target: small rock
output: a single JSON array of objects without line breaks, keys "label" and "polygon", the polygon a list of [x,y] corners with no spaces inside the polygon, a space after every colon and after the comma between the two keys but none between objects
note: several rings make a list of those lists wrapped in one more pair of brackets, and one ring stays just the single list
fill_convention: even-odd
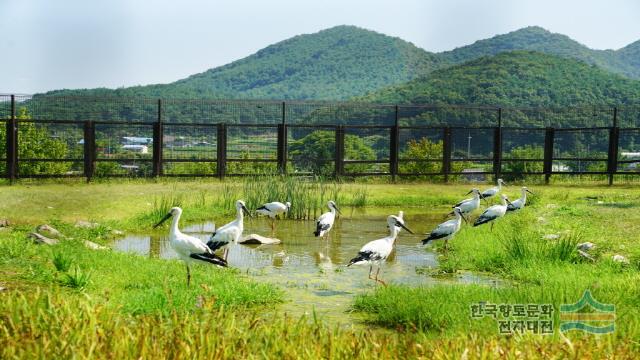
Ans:
[{"label": "small rock", "polygon": [[81,220],[80,220],[76,222],[75,227],[80,228],[95,228],[99,226],[99,224],[98,223],[94,223]]},{"label": "small rock", "polygon": [[548,235],[544,235],[543,238],[545,240],[555,240],[559,238],[561,236],[558,234],[546,234]]},{"label": "small rock", "polygon": [[86,247],[93,250],[106,250],[109,248],[96,243],[86,240],[84,242],[85,247]]},{"label": "small rock", "polygon": [[543,217],[539,217],[538,216],[537,221],[541,223],[546,223],[546,219]]},{"label": "small rock", "polygon": [[0,228],[5,227],[11,226],[10,225],[10,221],[7,219],[3,219],[5,218],[1,219],[0,220]]},{"label": "small rock", "polygon": [[112,230],[111,229],[111,233],[116,236],[123,236],[125,234],[124,231],[118,230],[114,230],[116,229]]},{"label": "small rock", "polygon": [[589,254],[584,251],[580,250],[578,250],[578,254],[583,257],[587,259],[595,262],[595,259]]},{"label": "small rock", "polygon": [[7,290],[5,287],[0,286],[0,292]]},{"label": "small rock", "polygon": [[36,244],[40,244],[53,245],[57,244],[59,241],[56,239],[51,239],[44,236],[40,234],[33,232],[28,235],[28,237],[33,239]]},{"label": "small rock", "polygon": [[249,235],[244,237],[239,243],[244,244],[277,244],[281,243],[281,240],[273,238],[269,238],[256,234],[251,234]]},{"label": "small rock", "polygon": [[604,204],[604,202],[602,201],[597,201],[596,204]]},{"label": "small rock", "polygon": [[577,248],[580,250],[584,251],[588,251],[594,248],[595,246],[596,245],[590,242],[585,242],[577,245]]},{"label": "small rock", "polygon": [[612,257],[612,260],[615,262],[626,264],[629,264],[629,260],[625,257],[621,255],[617,254]]},{"label": "small rock", "polygon": [[47,236],[51,238],[58,238],[62,237],[62,234],[56,229],[47,224],[39,225],[36,229],[37,232],[43,235]]},{"label": "small rock", "polygon": [[546,207],[550,209],[556,208],[558,206],[555,204],[550,203],[552,204],[547,204],[547,205]]}]

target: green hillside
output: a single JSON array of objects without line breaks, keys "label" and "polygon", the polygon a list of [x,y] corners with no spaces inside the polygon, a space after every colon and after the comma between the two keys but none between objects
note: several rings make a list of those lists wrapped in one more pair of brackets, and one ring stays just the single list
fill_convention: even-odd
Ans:
[{"label": "green hillside", "polygon": [[118,89],[65,90],[51,92],[47,95],[130,96],[176,98],[215,98],[298,99],[333,100],[346,99],[388,86],[405,82],[441,66],[439,58],[403,40],[352,26],[339,26],[312,34],[300,35],[267,47],[248,57],[169,84],[142,86]]},{"label": "green hillside", "polygon": [[482,58],[448,68],[435,71],[428,76],[372,93],[359,99],[364,101],[402,104],[417,103],[475,104],[509,106],[561,106],[619,104],[637,103],[640,98],[640,81],[627,79],[583,62],[530,51],[515,51]]},{"label": "green hillside", "polygon": [[616,51],[608,50],[593,50],[581,44],[565,35],[553,33],[539,27],[528,27],[519,30],[478,41],[473,44],[438,54],[444,62],[461,63],[481,57],[517,50],[530,50],[563,57],[581,60],[587,63],[596,65],[606,70],[632,78],[640,78],[640,41]]}]

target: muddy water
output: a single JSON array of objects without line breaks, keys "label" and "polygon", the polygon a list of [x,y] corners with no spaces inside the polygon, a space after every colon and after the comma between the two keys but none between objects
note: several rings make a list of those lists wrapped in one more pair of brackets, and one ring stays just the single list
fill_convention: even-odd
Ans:
[{"label": "muddy water", "polygon": [[[231,267],[239,268],[257,281],[275,283],[287,291],[287,302],[282,305],[284,311],[294,315],[315,312],[326,318],[347,322],[355,320],[349,316],[345,316],[356,295],[375,288],[376,283],[368,278],[369,267],[349,267],[345,266],[366,242],[387,236],[386,217],[379,209],[369,214],[352,212],[338,219],[327,240],[313,237],[314,221],[276,221],[276,230],[272,233],[269,220],[261,218],[245,221],[245,234],[254,233],[281,239],[283,243],[276,245],[235,245],[230,248],[228,260]],[[380,278],[391,284],[427,285],[445,281],[454,282],[496,284],[493,279],[471,274],[460,275],[446,279],[436,279],[424,274],[420,269],[438,266],[437,254],[419,245],[423,235],[412,235],[403,230],[396,241],[396,249],[381,269]],[[129,235],[114,242],[113,248],[119,251],[130,252],[157,258],[177,258],[165,236]],[[424,234],[444,219],[442,214],[422,214],[405,214],[406,224],[417,234]],[[207,241],[214,227],[212,223],[185,226],[182,231]]]}]

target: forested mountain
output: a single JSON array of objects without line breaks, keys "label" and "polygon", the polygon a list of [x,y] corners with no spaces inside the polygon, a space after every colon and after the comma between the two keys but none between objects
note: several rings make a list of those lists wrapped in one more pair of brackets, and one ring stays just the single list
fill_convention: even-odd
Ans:
[{"label": "forested mountain", "polygon": [[530,50],[563,57],[577,59],[595,65],[612,72],[631,78],[640,78],[640,41],[634,43],[617,51],[609,50],[593,50],[581,44],[565,35],[552,33],[542,28],[533,26],[517,30],[506,34],[498,35],[489,39],[480,40],[470,45],[437,54],[443,61],[457,64],[478,58],[516,50]]},{"label": "forested mountain", "polygon": [[[490,105],[545,106],[621,104],[640,104],[639,81],[616,75],[612,71],[633,76],[640,71],[640,40],[616,51],[591,50],[563,35],[554,34],[538,27],[529,27],[447,52],[435,54],[424,51],[403,40],[352,26],[339,26],[312,34],[300,35],[267,47],[248,57],[169,84],[141,86],[116,89],[59,90],[36,96],[29,103],[30,111],[40,118],[94,119],[98,120],[119,119],[154,120],[157,116],[156,101],[126,100],[124,98],[203,99],[239,99],[356,100],[389,103],[445,103]],[[275,121],[281,117],[279,105],[266,107],[250,105],[242,110],[236,105],[167,102],[163,108],[164,118],[170,121]],[[52,95],[89,96],[75,99],[56,100]],[[94,101],[90,96],[111,97],[109,101]],[[329,112],[321,121],[334,116]],[[300,116],[296,112],[291,118]]]},{"label": "forested mountain", "polygon": [[267,47],[245,58],[169,84],[142,86],[117,89],[66,90],[51,92],[47,95],[137,96],[142,97],[189,98],[212,98],[297,99],[336,100],[346,99],[388,86],[405,82],[442,66],[441,61],[438,57],[400,39],[352,26],[338,26],[312,34],[300,35]]},{"label": "forested mountain", "polygon": [[397,103],[403,104],[418,103],[475,104],[509,106],[549,106],[621,104],[637,103],[640,98],[640,81],[628,79],[580,61],[529,51],[514,51],[490,57],[483,57],[466,63],[435,71],[425,77],[369,94],[359,99],[370,102]]}]

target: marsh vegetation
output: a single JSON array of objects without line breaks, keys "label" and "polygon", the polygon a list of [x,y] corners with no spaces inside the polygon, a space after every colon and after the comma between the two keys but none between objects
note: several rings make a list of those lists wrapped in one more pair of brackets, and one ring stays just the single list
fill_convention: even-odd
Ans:
[{"label": "marsh vegetation", "polygon": [[[298,226],[322,211],[326,198],[336,199],[346,211],[341,242],[333,245],[364,243],[386,230],[372,222],[405,209],[407,222],[415,232],[426,233],[437,220],[423,217],[426,213],[443,215],[468,191],[469,185],[456,185],[305,182],[291,183],[286,179],[252,181],[124,181],[89,184],[42,182],[0,187],[0,214],[11,219],[11,227],[0,230],[0,299],[0,357],[131,357],[169,357],[218,358],[231,357],[374,358],[417,357],[438,358],[467,356],[488,357],[518,353],[528,357],[552,356],[633,358],[640,349],[636,339],[640,336],[640,247],[638,243],[640,192],[632,187],[574,186],[540,186],[526,209],[509,215],[497,222],[494,230],[464,226],[445,252],[440,243],[412,250],[434,260],[411,264],[413,282],[392,281],[388,288],[364,284],[343,307],[334,307],[340,319],[346,310],[354,315],[350,324],[337,322],[310,307],[306,314],[287,312],[286,304],[295,301],[295,287],[271,280],[257,269],[216,269],[198,265],[191,287],[185,287],[183,265],[177,261],[106,250],[90,250],[82,244],[85,239],[107,246],[121,237],[113,230],[122,230],[128,234],[147,233],[166,207],[179,203],[185,210],[183,217],[188,225],[214,220],[221,223],[233,216],[232,201],[243,196],[248,204],[257,204],[274,195],[280,200],[308,202],[282,224]],[[579,332],[501,336],[494,318],[471,319],[469,306],[477,302],[568,304],[576,302],[587,288],[598,301],[616,305],[615,333],[597,336]],[[36,245],[25,237],[34,227],[47,222],[65,235],[56,246]],[[446,282],[469,272],[500,279],[500,284]],[[413,238],[402,235],[390,268],[403,262]],[[349,219],[372,219],[365,235],[360,239],[356,229],[349,230]],[[591,260],[576,254],[575,245],[592,241]],[[338,265],[330,275],[340,278],[361,277],[358,271],[344,270]],[[331,294],[332,282],[317,282],[317,291]],[[258,219],[249,225],[260,231],[269,224]],[[75,227],[77,220],[99,223],[93,227]],[[291,239],[288,247],[315,239]],[[628,262],[612,261],[613,255],[623,255]],[[507,193],[519,193],[515,188],[506,188]]]}]

